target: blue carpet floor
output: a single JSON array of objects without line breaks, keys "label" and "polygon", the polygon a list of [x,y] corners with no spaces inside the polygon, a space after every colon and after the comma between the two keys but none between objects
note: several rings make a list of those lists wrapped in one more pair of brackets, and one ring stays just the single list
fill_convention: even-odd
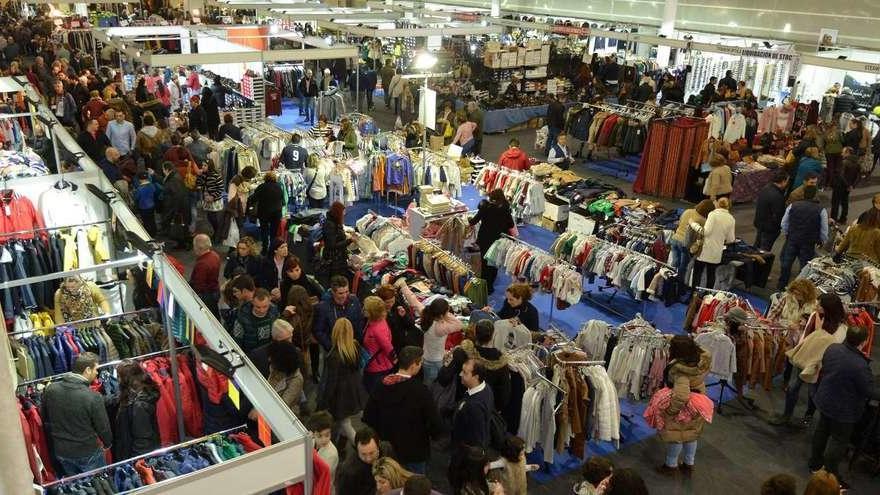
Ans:
[{"label": "blue carpet floor", "polygon": [[625,180],[629,182],[634,182],[638,172],[640,159],[641,155],[630,155],[630,156],[585,162],[586,168],[604,175],[606,175]]}]

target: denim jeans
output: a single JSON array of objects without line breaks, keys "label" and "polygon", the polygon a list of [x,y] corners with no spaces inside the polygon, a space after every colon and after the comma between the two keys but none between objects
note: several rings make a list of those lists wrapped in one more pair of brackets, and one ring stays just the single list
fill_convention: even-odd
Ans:
[{"label": "denim jeans", "polygon": [[66,476],[71,476],[100,468],[106,465],[104,453],[101,449],[97,449],[94,453],[88,456],[80,458],[65,458],[60,456],[56,456]]},{"label": "denim jeans", "polygon": [[697,445],[697,440],[683,443],[679,442],[673,442],[667,443],[666,465],[669,467],[677,467],[680,454],[684,452],[683,463],[689,466],[693,466],[695,461],[695,456]]},{"label": "denim jeans", "polygon": [[673,260],[671,264],[676,270],[678,278],[683,281],[685,279],[688,266],[691,256],[689,249],[682,243],[672,239],[671,246],[671,250],[673,254]]},{"label": "denim jeans", "polygon": [[558,137],[561,133],[561,129],[552,127],[548,127],[548,134],[544,150],[544,156],[549,155],[549,152],[553,145],[556,144]]},{"label": "denim jeans", "polygon": [[[798,400],[801,386],[805,383],[798,377],[802,370],[799,368],[793,366],[792,373],[788,383],[788,388],[786,392],[785,405],[783,416],[787,417],[791,417]],[[814,388],[811,384],[806,384],[808,392],[808,399],[811,404]]]},{"label": "denim jeans", "polygon": [[305,115],[306,119],[311,123],[309,124],[314,124],[315,118],[315,97],[303,97],[303,106],[305,111]]},{"label": "denim jeans", "polygon": [[422,368],[424,384],[429,385],[434,382],[439,373],[442,366],[442,361],[435,362],[433,361],[423,360]]},{"label": "denim jeans", "polygon": [[811,260],[815,257],[815,246],[811,245],[794,245],[786,240],[781,253],[781,269],[778,287],[782,288],[786,287],[790,279],[792,266],[796,258],[799,260],[801,270]]}]

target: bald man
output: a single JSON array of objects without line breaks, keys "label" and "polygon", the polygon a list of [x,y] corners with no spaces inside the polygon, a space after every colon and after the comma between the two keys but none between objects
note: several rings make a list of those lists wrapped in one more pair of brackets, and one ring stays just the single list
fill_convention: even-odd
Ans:
[{"label": "bald man", "polygon": [[190,277],[190,285],[211,312],[219,319],[219,312],[218,305],[220,294],[219,278],[221,261],[220,257],[212,248],[212,242],[210,237],[204,234],[199,234],[193,237],[193,252],[197,258]]}]

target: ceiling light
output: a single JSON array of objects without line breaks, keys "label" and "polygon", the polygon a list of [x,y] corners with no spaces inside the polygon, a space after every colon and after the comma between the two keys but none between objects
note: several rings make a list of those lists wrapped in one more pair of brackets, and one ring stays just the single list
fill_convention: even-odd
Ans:
[{"label": "ceiling light", "polygon": [[783,32],[788,33],[791,31],[791,23],[787,23],[784,25]]},{"label": "ceiling light", "polygon": [[413,65],[415,69],[424,71],[429,70],[435,66],[437,62],[437,58],[433,55],[427,52],[420,52],[415,58]]}]

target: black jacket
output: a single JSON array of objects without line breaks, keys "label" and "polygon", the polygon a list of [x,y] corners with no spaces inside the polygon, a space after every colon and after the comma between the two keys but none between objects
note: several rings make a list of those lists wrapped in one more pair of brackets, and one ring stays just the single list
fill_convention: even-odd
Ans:
[{"label": "black jacket", "polygon": [[120,405],[116,417],[115,437],[116,441],[113,447],[113,459],[126,459],[153,451],[161,446],[156,415],[156,406],[159,396],[156,390],[138,392],[130,402]]},{"label": "black jacket", "polygon": [[310,297],[316,297],[320,300],[324,293],[324,289],[316,279],[310,275],[303,273],[298,280],[293,280],[284,274],[280,283],[280,289],[283,301],[287,301],[288,294],[293,286],[300,286],[304,288]]},{"label": "black jacket", "polygon": [[527,328],[531,331],[536,332],[540,331],[538,312],[534,305],[525,300],[520,306],[515,308],[511,307],[505,299],[501,310],[497,313],[500,319],[508,319],[516,317]]},{"label": "black jacket", "polygon": [[163,213],[163,223],[167,224],[177,216],[182,217],[184,224],[188,224],[190,219],[190,210],[188,207],[188,196],[189,192],[186,188],[180,176],[176,171],[172,170],[170,174],[166,176],[163,182],[163,197],[162,201]]},{"label": "black jacket", "polygon": [[375,388],[366,405],[363,415],[363,421],[375,429],[381,438],[389,441],[397,454],[396,460],[402,463],[424,462],[430,458],[430,438],[437,438],[442,432],[442,423],[431,393],[419,377],[407,378],[397,374],[393,374],[384,378],[382,384]]},{"label": "black jacket", "polygon": [[256,217],[262,220],[266,220],[270,219],[274,216],[280,215],[283,207],[284,197],[283,191],[278,183],[274,181],[265,181],[257,187],[248,199],[248,209],[253,205],[256,209]]},{"label": "black jacket", "polygon": [[203,135],[208,135],[208,118],[205,109],[201,105],[190,110],[188,114],[188,122],[190,130],[198,130]]},{"label": "black jacket", "polygon": [[[339,466],[336,476],[336,493],[342,495],[374,495],[376,492],[376,485],[375,480],[372,474],[372,466],[361,461],[357,455],[349,455],[347,459]],[[379,445],[379,457],[389,457],[396,458],[393,449],[389,443],[385,441],[381,441]]]},{"label": "black jacket", "polygon": [[460,447],[464,445],[485,448],[489,447],[491,439],[489,427],[490,417],[494,407],[494,399],[492,390],[487,383],[483,390],[472,395],[465,393],[464,397],[457,407],[453,417],[452,442],[453,447]]},{"label": "black jacket", "polygon": [[788,229],[786,241],[795,246],[814,246],[820,242],[821,238],[821,213],[823,208],[816,199],[796,201],[790,205],[790,209],[788,215]]},{"label": "black jacket", "polygon": [[637,101],[642,102],[646,102],[649,100],[651,100],[654,94],[654,89],[650,84],[644,83],[639,86],[635,91],[633,98]]},{"label": "black jacket", "polygon": [[464,340],[453,352],[453,360],[439,371],[437,381],[444,386],[448,386],[452,380],[456,380],[456,401],[464,398],[465,388],[458,379],[464,363],[472,356],[476,359],[487,369],[487,376],[483,378],[493,392],[494,405],[498,411],[503,411],[510,399],[511,391],[511,385],[510,372],[506,356],[500,351],[493,348],[476,346],[469,340]]},{"label": "black jacket", "polygon": [[557,100],[554,100],[549,103],[546,117],[548,127],[558,129],[563,129],[564,125],[564,118],[565,108],[563,104]]},{"label": "black jacket", "polygon": [[820,379],[814,397],[814,401],[819,411],[824,415],[836,421],[846,423],[855,423],[859,421],[864,411],[868,400],[875,397],[873,377],[869,360],[858,349],[844,343],[830,345],[823,355]]},{"label": "black jacket", "polygon": [[112,432],[103,397],[89,388],[89,383],[80,375],[67,373],[46,388],[42,394],[41,417],[55,454],[60,457],[71,458],[83,458],[94,454],[99,448],[99,439],[104,448],[111,448],[113,440]]},{"label": "black jacket", "polygon": [[96,138],[92,134],[86,131],[82,131],[78,137],[77,142],[85,153],[94,161],[97,162],[105,157],[104,153],[106,148],[111,145],[105,133],[99,131]]},{"label": "black jacket", "polygon": [[201,105],[205,112],[207,121],[208,133],[212,135],[217,129],[220,124],[219,108],[213,94],[213,91],[208,87],[203,87],[202,92],[202,105]]},{"label": "black jacket", "polygon": [[719,88],[724,87],[728,88],[733,91],[736,91],[737,87],[737,80],[732,77],[724,77],[719,82]]},{"label": "black jacket", "polygon": [[477,243],[482,253],[485,254],[493,243],[501,237],[501,234],[506,233],[515,225],[513,221],[509,207],[496,205],[486,200],[480,202],[477,213],[468,222],[473,225],[481,223],[477,237]]},{"label": "black jacket", "polygon": [[224,124],[219,127],[218,133],[218,141],[223,139],[226,136],[241,142],[242,138],[241,129],[233,124]]},{"label": "black jacket", "polygon": [[662,89],[661,99],[661,103],[665,104],[667,102],[683,102],[684,98],[684,94],[681,88],[676,85]]},{"label": "black jacket", "polygon": [[831,185],[835,190],[844,191],[851,187],[854,187],[859,181],[861,173],[861,165],[857,156],[854,154],[844,158],[841,165],[837,170],[835,176],[831,178]]},{"label": "black jacket", "polygon": [[855,153],[859,153],[862,136],[862,131],[859,129],[851,129],[844,133],[843,138],[843,145],[846,147],[851,147]]},{"label": "black jacket", "polygon": [[[399,354],[403,347],[408,345],[422,347],[424,342],[424,333],[416,325],[408,307],[398,297],[393,307],[388,313],[386,320],[391,331],[392,343],[396,354]],[[403,308],[405,312],[405,316],[400,316],[398,309]]]},{"label": "black jacket", "polygon": [[[316,97],[318,93],[318,82],[314,78],[308,79],[304,77],[299,82],[299,90],[301,94],[305,97]],[[306,88],[306,84],[307,80],[310,81],[308,89]]]},{"label": "black jacket", "polygon": [[760,192],[757,198],[755,206],[755,214],[753,225],[758,231],[769,233],[779,233],[781,230],[781,222],[785,212],[786,207],[785,198],[785,191],[780,189],[776,185],[771,183],[766,185]]},{"label": "black jacket", "polygon": [[261,262],[261,258],[258,256],[250,255],[243,257],[239,256],[235,250],[233,253],[228,256],[224,269],[224,276],[226,279],[230,279],[239,274],[247,274],[254,277],[259,273]]},{"label": "black jacket", "polygon": [[265,289],[270,291],[274,288],[279,288],[278,272],[273,257],[270,253],[269,255],[260,258],[258,271],[254,277],[256,287]]},{"label": "black jacket", "polygon": [[323,242],[324,243],[322,257],[330,262],[330,275],[340,275],[344,274],[347,267],[347,254],[346,249],[348,245],[349,241],[344,232],[343,226],[331,218],[328,217],[325,221],[322,232]]},{"label": "black jacket", "polygon": [[320,383],[317,403],[319,409],[326,409],[335,419],[340,420],[349,417],[363,410],[368,398],[362,383],[362,379],[358,363],[345,363],[334,347],[328,354],[325,363],[325,368]]}]

